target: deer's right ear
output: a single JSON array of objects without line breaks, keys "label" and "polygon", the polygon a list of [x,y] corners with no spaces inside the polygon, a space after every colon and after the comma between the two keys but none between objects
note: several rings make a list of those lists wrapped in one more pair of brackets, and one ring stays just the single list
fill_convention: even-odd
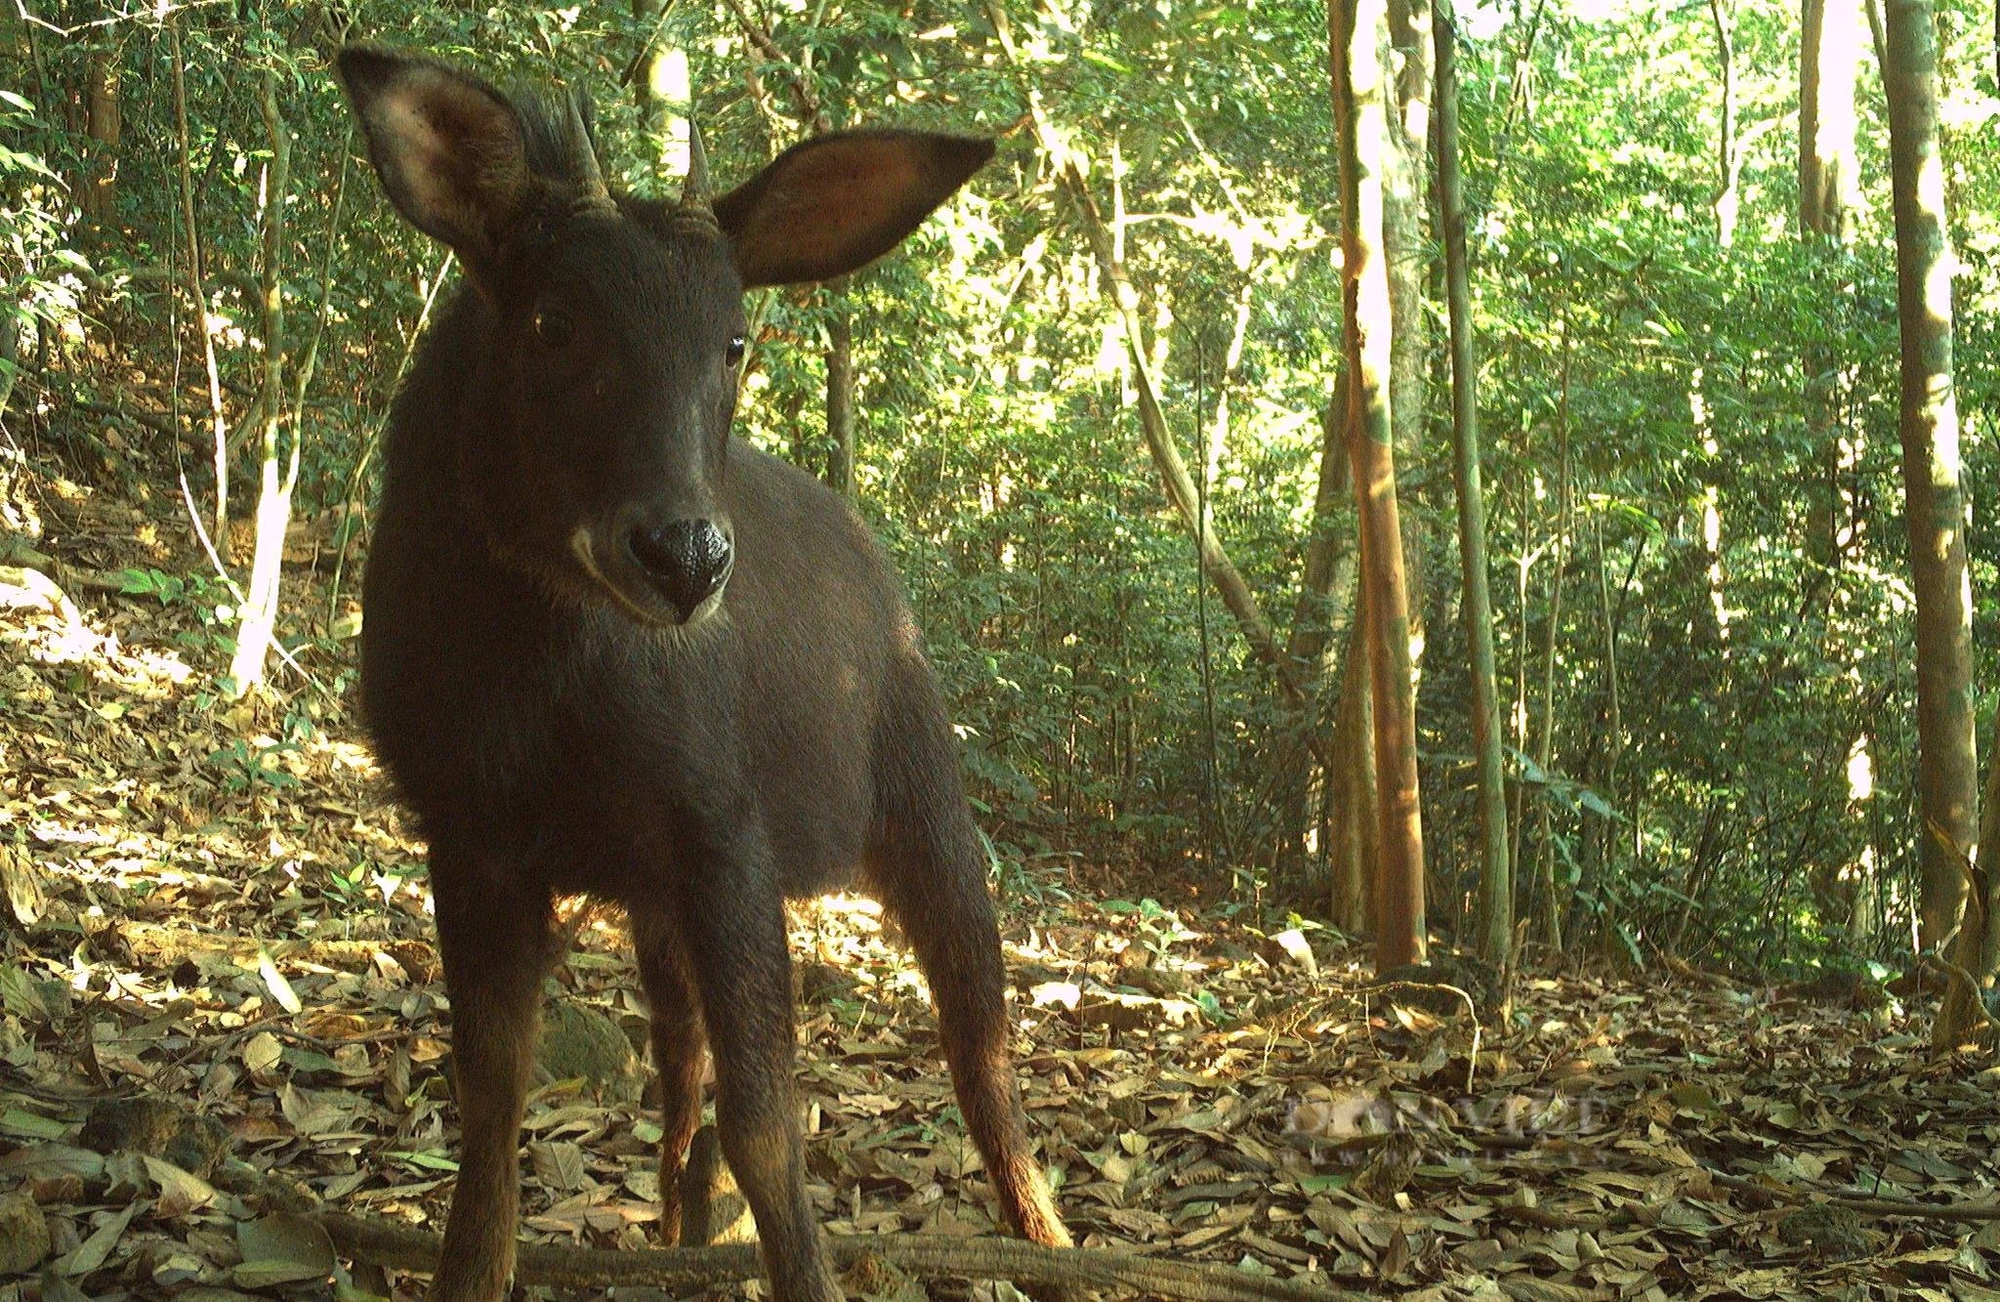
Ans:
[{"label": "deer's right ear", "polygon": [[367,140],[369,156],[392,203],[411,224],[449,245],[474,272],[495,259],[508,235],[529,206],[534,187],[520,118],[509,101],[485,82],[429,59],[366,44],[347,46],[338,56],[338,67]]}]

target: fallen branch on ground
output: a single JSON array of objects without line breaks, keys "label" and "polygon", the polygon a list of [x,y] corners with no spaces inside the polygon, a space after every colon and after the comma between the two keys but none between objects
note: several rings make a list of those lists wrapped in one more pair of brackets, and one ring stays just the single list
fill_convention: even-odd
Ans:
[{"label": "fallen branch on ground", "polygon": [[0,535],[0,566],[36,571],[62,588],[107,592],[122,592],[126,582],[121,575],[70,565],[35,549],[17,536]]},{"label": "fallen branch on ground", "polygon": [[1716,1183],[1733,1190],[1766,1196],[1776,1201],[1805,1206],[1816,1197],[1860,1214],[1885,1217],[1902,1217],[1970,1223],[2000,1222],[2000,1203],[1987,1202],[1939,1204],[1900,1199],[1885,1199],[1817,1186],[1781,1186],[1762,1181],[1708,1172]]},{"label": "fallen branch on ground", "polygon": [[[1362,1294],[1257,1275],[1227,1265],[1171,1261],[1100,1249],[1056,1249],[1010,1239],[890,1234],[862,1236],[829,1236],[826,1241],[833,1265],[844,1271],[870,1257],[919,1278],[1003,1278],[1025,1286],[1114,1288],[1186,1302],[1363,1302]],[[522,1244],[517,1251],[516,1283],[578,1288],[647,1287],[695,1290],[761,1277],[762,1269],[755,1245],[641,1250],[611,1250]],[[422,1271],[435,1269],[440,1237],[425,1231],[334,1213],[322,1213],[317,1218],[342,1254],[385,1268]]]},{"label": "fallen branch on ground", "polygon": [[0,588],[12,590],[0,596],[0,606],[44,605],[71,626],[79,623],[82,615],[75,604],[56,582],[40,570],[0,564]]}]

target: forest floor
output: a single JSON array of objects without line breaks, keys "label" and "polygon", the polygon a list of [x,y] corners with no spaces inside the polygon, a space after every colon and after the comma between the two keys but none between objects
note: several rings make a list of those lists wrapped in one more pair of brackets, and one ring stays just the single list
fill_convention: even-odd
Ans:
[{"label": "forest floor", "polygon": [[[1004,922],[1029,1112],[1078,1242],[1388,1297],[1516,1299],[1901,1297],[1999,1299],[2000,1075],[1987,1057],[1929,1058],[1927,999],[1903,1004],[1863,977],[1760,986],[1686,971],[1629,981],[1572,971],[1527,972],[1496,992],[1465,968],[1473,999],[1370,985],[1366,952],[1328,933],[1150,903],[1085,899],[1073,884],[1010,875]],[[455,1169],[447,1007],[426,912],[422,859],[344,707],[353,643],[331,636],[296,648],[287,704],[232,704],[215,693],[224,592],[183,578],[194,565],[155,541],[175,527],[80,492],[48,505],[70,602],[19,569],[0,570],[0,860],[11,906],[0,917],[0,1298],[324,1296],[417,1295],[419,1277],[338,1263],[311,1214],[318,1207],[439,1228]],[[951,1103],[923,980],[872,904],[840,897],[794,911],[812,1190],[832,1234],[992,1232],[987,1186]],[[551,1035],[525,1129],[523,1236],[537,1242],[642,1248],[657,1212],[639,987],[616,917],[591,914],[552,983]],[[309,567],[293,593],[302,623],[352,633]],[[918,1299],[922,1285],[878,1272],[854,1291]]]}]

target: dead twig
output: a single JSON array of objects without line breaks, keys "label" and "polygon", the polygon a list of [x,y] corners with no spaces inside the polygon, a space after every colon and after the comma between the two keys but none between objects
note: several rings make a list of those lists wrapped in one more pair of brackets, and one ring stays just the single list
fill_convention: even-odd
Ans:
[{"label": "dead twig", "polygon": [[[1362,1295],[1330,1287],[1254,1275],[1229,1265],[1172,1261],[1101,1249],[1056,1249],[1011,1239],[892,1234],[829,1237],[826,1244],[833,1263],[843,1272],[870,1258],[920,1278],[1005,1278],[1029,1286],[1114,1288],[1186,1302],[1363,1302]],[[650,1287],[695,1291],[762,1276],[756,1245],[640,1250],[610,1250],[521,1244],[517,1252],[516,1283],[573,1288]],[[387,1268],[428,1271],[437,1263],[440,1238],[429,1232],[333,1213],[317,1217],[340,1251],[358,1260]]]},{"label": "dead twig", "polygon": [[1818,1200],[1824,1200],[1859,1214],[1974,1223],[2000,1221],[2000,1203],[1931,1204],[1899,1199],[1883,1199],[1822,1188],[1794,1188],[1712,1172],[1705,1172],[1715,1183],[1734,1190],[1766,1196],[1780,1202],[1804,1206]]},{"label": "dead twig", "polygon": [[69,589],[121,594],[125,589],[127,579],[120,573],[98,571],[68,564],[35,549],[18,538],[0,537],[0,567],[9,571],[8,582],[18,585],[35,583],[19,571],[36,572],[62,590],[49,595],[52,601],[66,602]]}]

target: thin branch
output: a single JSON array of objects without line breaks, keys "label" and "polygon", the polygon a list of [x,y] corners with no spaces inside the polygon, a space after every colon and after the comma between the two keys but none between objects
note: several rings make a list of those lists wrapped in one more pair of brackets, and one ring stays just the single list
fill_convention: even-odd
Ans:
[{"label": "thin branch", "polygon": [[[24,0],[15,0],[14,10],[24,24],[47,31],[67,39],[95,29],[114,27],[123,23],[147,21],[156,17],[158,11],[148,8],[114,13],[68,27],[53,23],[30,12]],[[187,9],[233,5],[234,0],[186,0],[186,2],[173,6],[169,13]]]},{"label": "thin branch", "polygon": [[1248,211],[1218,160],[1198,135],[1183,104],[1176,98],[1175,109],[1186,137],[1236,213],[1239,220],[1257,242],[1270,242],[1262,223]]},{"label": "thin branch", "polygon": [[215,498],[215,532],[222,549],[227,550],[230,439],[221,394],[221,383],[203,271],[201,246],[191,168],[191,140],[185,88],[185,64],[177,19],[168,21],[167,31],[172,59],[173,100],[175,115],[179,189],[187,246],[186,289],[194,300],[196,323],[201,335],[210,406]]},{"label": "thin branch", "polygon": [[651,54],[664,32],[667,20],[673,8],[673,0],[664,0],[655,24],[645,41],[630,61],[621,75],[618,83],[621,89],[630,87],[639,71]]},{"label": "thin branch", "polygon": [[802,120],[810,125],[814,132],[824,134],[831,129],[820,98],[812,84],[810,75],[779,46],[768,28],[754,20],[739,0],[725,0],[750,44],[768,61],[784,70]]}]

